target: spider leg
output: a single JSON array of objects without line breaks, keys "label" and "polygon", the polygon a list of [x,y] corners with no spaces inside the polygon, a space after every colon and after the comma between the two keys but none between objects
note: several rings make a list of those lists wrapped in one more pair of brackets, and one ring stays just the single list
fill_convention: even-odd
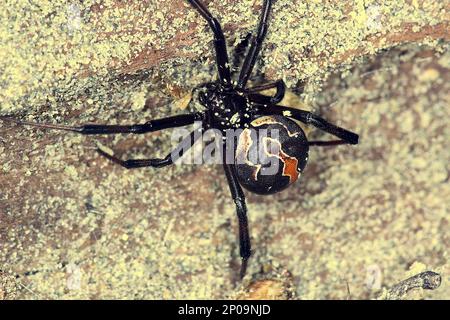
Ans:
[{"label": "spider leg", "polygon": [[18,120],[10,117],[0,116],[0,120],[8,122],[12,122],[21,125],[31,126],[40,128],[67,131],[79,133],[84,135],[101,134],[109,134],[128,133],[141,134],[160,130],[188,125],[193,123],[198,120],[202,120],[202,113],[189,113],[191,114],[186,114],[157,119],[149,121],[143,124],[127,125],[107,125],[89,124],[78,126],[72,126],[38,123]]},{"label": "spider leg", "polygon": [[[270,105],[280,103],[283,99],[285,94],[286,88],[285,84],[283,80],[279,80],[274,82],[268,83],[263,85],[250,88],[246,90],[248,98],[253,102],[261,104],[266,104]],[[273,89],[271,88],[276,88],[276,93],[271,97],[256,93],[262,91],[269,89]]]},{"label": "spider leg", "polygon": [[242,259],[240,274],[241,279],[245,276],[248,260],[251,255],[251,245],[250,241],[248,224],[246,203],[245,202],[245,197],[242,189],[238,182],[235,170],[234,165],[226,164],[224,161],[224,169],[227,179],[231,194],[236,206],[236,210],[238,218],[239,224],[240,255]]},{"label": "spider leg", "polygon": [[233,57],[232,61],[233,63],[233,67],[231,73],[231,77],[233,78],[235,74],[238,70],[240,65],[241,65],[242,59],[249,44],[249,40],[250,40],[252,34],[248,33],[234,49]]},{"label": "spider leg", "polygon": [[308,125],[312,125],[318,128],[343,140],[348,144],[358,144],[359,137],[357,134],[335,125],[328,122],[324,119],[308,111],[292,108],[281,106],[274,106],[272,105],[267,107],[263,107],[257,112],[262,115],[280,115],[292,118],[302,122]]},{"label": "spider leg", "polygon": [[309,146],[333,146],[345,144],[348,144],[348,142],[344,140],[331,140],[329,141],[310,141],[308,142]]},{"label": "spider leg", "polygon": [[263,91],[269,89],[276,88],[277,90],[277,95],[279,91],[285,93],[286,87],[284,81],[280,79],[280,80],[275,81],[271,82],[265,84],[252,87],[246,89],[245,91],[251,93]]},{"label": "spider leg", "polygon": [[253,40],[250,48],[245,60],[239,76],[237,87],[239,89],[245,88],[247,82],[251,74],[262,45],[264,39],[267,33],[268,25],[268,20],[272,3],[272,0],[265,0],[263,10],[260,19],[258,27],[256,36]]},{"label": "spider leg", "polygon": [[193,146],[197,139],[201,137],[203,129],[199,127],[199,129],[193,131],[180,142],[167,156],[163,158],[147,159],[134,159],[122,160],[112,155],[111,155],[100,149],[96,149],[100,154],[113,162],[120,165],[125,168],[130,169],[134,168],[151,167],[159,168],[167,166],[173,164],[174,161],[182,156],[189,148]]},{"label": "spider leg", "polygon": [[225,38],[220,24],[216,18],[214,18],[210,12],[200,0],[187,0],[199,13],[208,23],[214,34],[214,42],[216,54],[216,60],[218,68],[219,79],[222,84],[227,87],[231,87],[231,76],[227,51]]}]

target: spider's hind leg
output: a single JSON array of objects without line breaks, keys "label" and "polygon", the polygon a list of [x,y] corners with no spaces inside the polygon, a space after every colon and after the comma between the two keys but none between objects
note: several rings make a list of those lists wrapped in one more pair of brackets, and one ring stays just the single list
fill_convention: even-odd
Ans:
[{"label": "spider's hind leg", "polygon": [[358,144],[359,140],[359,135],[343,128],[335,125],[316,115],[308,111],[277,105],[279,106],[274,106],[262,107],[258,110],[260,115],[280,115],[284,116],[289,117],[302,122],[308,125],[312,125],[317,128],[339,138],[345,142],[325,142],[327,141],[319,142],[314,142],[313,146],[314,145],[325,145],[326,143],[337,144],[350,144],[354,145]]},{"label": "spider's hind leg", "polygon": [[200,128],[193,131],[180,142],[167,156],[163,158],[145,159],[134,159],[122,160],[114,156],[107,153],[99,148],[97,150],[99,154],[105,157],[115,163],[120,165],[125,168],[130,169],[135,168],[150,167],[159,168],[167,166],[173,164],[177,159],[182,157],[184,153],[192,147],[195,143],[202,135],[203,130],[204,129]]},{"label": "spider's hind leg", "polygon": [[247,210],[245,201],[245,197],[242,189],[237,179],[237,178],[234,166],[226,163],[224,163],[224,169],[227,179],[231,194],[236,206],[236,212],[238,217],[239,225],[240,256],[242,260],[241,265],[240,276],[241,280],[245,275],[247,267],[248,261],[251,255],[251,246],[249,234],[247,214]]}]

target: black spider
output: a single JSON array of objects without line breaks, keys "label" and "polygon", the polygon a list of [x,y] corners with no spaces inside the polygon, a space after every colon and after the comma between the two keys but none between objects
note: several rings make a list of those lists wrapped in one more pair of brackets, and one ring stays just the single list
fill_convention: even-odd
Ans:
[{"label": "black spider", "polygon": [[[256,35],[253,38],[236,83],[232,81],[225,39],[220,25],[200,0],[187,0],[208,23],[214,35],[214,43],[218,73],[218,80],[198,86],[195,90],[199,90],[198,98],[205,110],[201,112],[194,112],[150,121],[143,124],[127,125],[101,125],[89,124],[76,127],[25,122],[4,117],[0,119],[27,125],[76,132],[83,134],[105,134],[128,133],[140,134],[165,129],[189,125],[201,120],[202,126],[190,133],[172,152],[162,159],[132,159],[123,161],[98,149],[101,155],[126,168],[151,167],[158,168],[173,164],[173,154],[181,156],[188,146],[192,146],[199,136],[198,132],[203,132],[208,129],[217,129],[224,133],[231,129],[243,129],[237,139],[237,146],[230,150],[228,139],[222,140],[221,146],[224,159],[227,150],[232,152],[233,158],[229,161],[224,160],[223,167],[236,208],[239,222],[240,255],[242,259],[240,276],[244,276],[251,251],[245,198],[241,185],[252,192],[264,195],[281,191],[295,181],[303,170],[307,162],[309,146],[332,146],[342,144],[358,144],[358,135],[328,122],[310,112],[278,105],[285,93],[285,85],[282,80],[258,86],[247,88],[246,85],[251,74],[268,29],[268,20],[273,0],[265,0]],[[260,159],[255,162],[249,161],[260,151],[258,141],[262,129],[280,133],[276,137],[270,134],[266,137],[278,146],[275,154],[268,153],[267,157],[274,159],[279,166],[275,174],[264,174],[268,169],[267,164]],[[308,141],[301,127],[292,119],[314,126],[341,139],[340,140],[324,141]],[[276,93],[272,96],[263,95],[261,92],[275,87]],[[256,131],[256,136],[251,134]]]}]

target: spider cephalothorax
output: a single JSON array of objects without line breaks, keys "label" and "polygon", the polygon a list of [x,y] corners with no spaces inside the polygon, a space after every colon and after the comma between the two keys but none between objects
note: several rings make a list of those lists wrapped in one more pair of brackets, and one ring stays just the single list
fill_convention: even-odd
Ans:
[{"label": "spider cephalothorax", "polygon": [[252,116],[252,105],[249,99],[246,95],[231,88],[224,87],[219,83],[212,82],[204,85],[198,95],[200,103],[204,106],[206,110],[205,112],[204,127],[222,130],[242,128],[243,127],[248,127]]},{"label": "spider cephalothorax", "polygon": [[[173,155],[180,156],[199,139],[198,133],[210,129],[217,129],[223,133],[221,144],[223,159],[223,166],[232,197],[235,203],[239,224],[240,254],[242,259],[241,278],[245,274],[247,263],[251,253],[245,197],[241,185],[252,192],[260,194],[270,194],[283,190],[298,179],[306,164],[310,146],[332,146],[342,144],[358,144],[358,135],[347,130],[336,126],[307,111],[278,105],[282,101],[285,91],[284,81],[280,80],[252,87],[246,87],[268,29],[268,23],[272,0],[265,0],[259,24],[235,83],[232,81],[225,39],[220,25],[200,0],[187,0],[208,23],[214,35],[214,44],[218,74],[218,80],[198,86],[198,95],[194,95],[204,107],[204,110],[149,121],[141,124],[127,125],[95,125],[67,126],[48,124],[39,124],[16,120],[8,117],[0,117],[3,120],[45,128],[63,130],[87,134],[105,134],[128,133],[141,134],[171,128],[189,125],[201,120],[202,126],[193,131],[163,159],[138,159],[122,160],[99,149],[101,155],[126,168],[153,167],[158,168],[173,164]],[[330,141],[308,141],[302,129],[294,120],[316,127],[340,139]],[[240,129],[239,136],[229,135],[234,138],[227,138],[226,131]],[[261,94],[267,89],[276,89],[276,93],[272,96]],[[225,156],[232,153],[232,157]]]}]

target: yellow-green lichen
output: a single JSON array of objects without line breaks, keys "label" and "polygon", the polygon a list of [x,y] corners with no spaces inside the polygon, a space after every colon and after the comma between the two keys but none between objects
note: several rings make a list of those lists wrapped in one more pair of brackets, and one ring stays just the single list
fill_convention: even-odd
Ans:
[{"label": "yellow-green lichen", "polygon": [[[352,49],[365,48],[361,54],[378,52],[381,46],[370,43],[370,35],[383,35],[410,22],[417,28],[448,22],[443,1],[355,2],[289,1],[279,0],[274,3],[274,18],[262,53],[265,64],[260,71],[286,80],[290,88],[297,89],[297,82],[308,78],[303,101],[334,122],[361,134],[361,142],[356,148],[314,149],[301,182],[282,194],[264,198],[248,194],[248,203],[254,252],[249,269],[249,277],[268,264],[288,269],[293,275],[293,284],[299,298],[347,298],[346,282],[353,298],[376,298],[381,288],[403,280],[406,271],[417,260],[448,278],[447,234],[450,192],[448,185],[449,155],[445,146],[448,135],[449,46],[430,39],[433,55],[420,57],[431,49],[410,46],[375,59],[342,66],[341,56]],[[128,171],[107,162],[94,151],[99,144],[123,158],[164,156],[170,147],[170,131],[143,136],[89,137],[11,126],[0,122],[0,210],[0,268],[7,276],[12,298],[222,298],[234,295],[238,258],[235,211],[220,167],[176,166],[161,170],[147,169]],[[0,113],[19,113],[30,121],[118,123],[132,123],[180,112],[187,102],[177,103],[172,97],[185,94],[198,83],[215,78],[210,34],[195,12],[185,4],[173,14],[180,1],[149,1],[136,4],[112,1],[40,1],[33,5],[26,1],[7,1],[0,19],[0,85]],[[257,24],[255,1],[237,1],[233,6],[209,0],[211,11],[220,17],[231,43],[235,43]],[[177,34],[189,29],[190,44],[168,57],[159,58],[146,70],[127,64],[144,51],[164,52]],[[427,297],[437,298],[450,296],[445,280],[441,288]],[[335,74],[338,67],[348,71]]]}]

